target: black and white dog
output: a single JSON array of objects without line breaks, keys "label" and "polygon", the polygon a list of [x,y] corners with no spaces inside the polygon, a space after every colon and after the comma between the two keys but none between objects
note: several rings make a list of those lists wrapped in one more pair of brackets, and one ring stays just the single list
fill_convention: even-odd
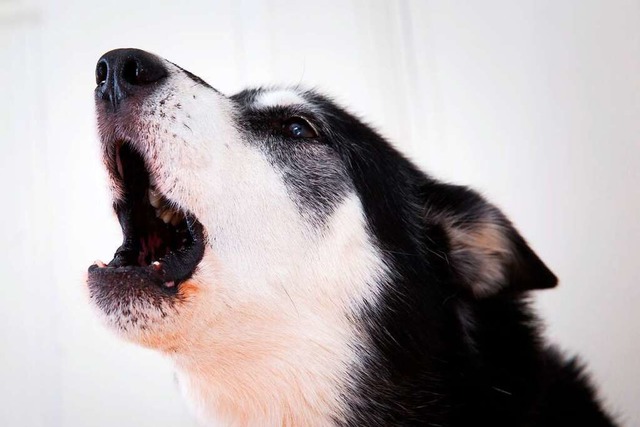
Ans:
[{"label": "black and white dog", "polygon": [[177,65],[143,51],[121,48],[107,53],[97,62],[95,99],[104,161],[110,177],[114,208],[123,229],[123,243],[108,266],[98,261],[88,269],[89,299],[105,323],[125,339],[162,351],[174,361],[181,390],[201,421],[223,425],[285,426],[339,425],[520,426],[613,426],[577,362],[565,359],[540,339],[538,321],[527,306],[528,291],[556,286],[556,279],[500,210],[466,187],[444,184],[423,173],[368,126],[317,92],[295,88],[246,90],[229,98]]}]

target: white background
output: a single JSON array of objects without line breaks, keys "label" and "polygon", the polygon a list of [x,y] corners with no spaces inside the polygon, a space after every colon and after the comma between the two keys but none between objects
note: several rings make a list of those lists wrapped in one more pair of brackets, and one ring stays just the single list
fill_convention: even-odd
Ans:
[{"label": "white background", "polygon": [[625,425],[640,425],[640,333],[640,279],[638,271],[640,233],[640,3],[622,0],[454,1],[344,1],[163,1],[0,0],[0,259],[0,426],[187,426],[193,424],[174,386],[170,365],[157,354],[119,341],[97,323],[83,297],[83,274],[94,258],[109,260],[120,241],[120,231],[111,212],[105,178],[98,155],[93,110],[94,65],[101,53],[116,47],[138,47],[153,51],[196,73],[222,91],[232,93],[250,84],[303,83],[324,89],[373,124],[428,171],[441,178],[474,186],[503,208],[540,255],[562,280],[559,288],[538,294],[537,303],[548,324],[547,335],[587,361],[609,407],[621,415]]}]

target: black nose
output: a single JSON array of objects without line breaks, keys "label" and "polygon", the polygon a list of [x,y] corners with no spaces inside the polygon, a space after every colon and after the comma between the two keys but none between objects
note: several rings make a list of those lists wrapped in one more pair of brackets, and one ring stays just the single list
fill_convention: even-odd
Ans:
[{"label": "black nose", "polygon": [[148,90],[167,76],[167,71],[164,67],[160,58],[147,52],[137,49],[117,49],[106,53],[99,60],[96,67],[96,95],[101,99],[110,103],[115,111],[125,99],[138,93],[148,93]]}]

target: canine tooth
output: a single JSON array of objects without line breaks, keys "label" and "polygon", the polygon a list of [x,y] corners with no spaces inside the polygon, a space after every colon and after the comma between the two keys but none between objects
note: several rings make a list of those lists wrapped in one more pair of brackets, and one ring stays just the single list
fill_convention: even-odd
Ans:
[{"label": "canine tooth", "polygon": [[165,224],[167,224],[171,221],[173,216],[173,212],[170,210],[166,210],[168,211],[163,212],[161,216],[161,218]]},{"label": "canine tooth", "polygon": [[149,189],[149,201],[150,203],[153,207],[158,208],[161,206],[161,197],[159,193],[153,189]]}]

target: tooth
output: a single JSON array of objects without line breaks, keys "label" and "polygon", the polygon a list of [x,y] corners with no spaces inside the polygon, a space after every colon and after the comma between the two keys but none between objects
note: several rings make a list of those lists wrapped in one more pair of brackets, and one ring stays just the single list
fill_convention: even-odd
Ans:
[{"label": "tooth", "polygon": [[161,205],[161,197],[159,193],[155,190],[150,188],[149,191],[149,201],[152,206],[158,209]]},{"label": "tooth", "polygon": [[171,221],[174,214],[173,213],[171,210],[166,210],[161,216],[161,218],[165,224],[167,224]]}]

